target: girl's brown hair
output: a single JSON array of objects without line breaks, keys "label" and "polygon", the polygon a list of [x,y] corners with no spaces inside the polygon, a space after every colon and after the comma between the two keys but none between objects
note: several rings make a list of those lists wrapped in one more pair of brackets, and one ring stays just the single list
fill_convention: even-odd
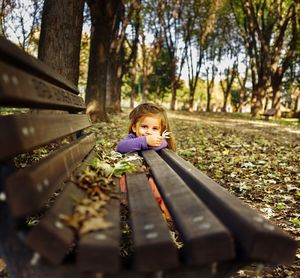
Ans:
[{"label": "girl's brown hair", "polygon": [[[164,131],[166,130],[170,132],[171,130],[169,122],[166,111],[161,107],[155,104],[151,103],[142,103],[136,107],[130,112],[129,117],[130,122],[129,129],[129,133],[134,133],[132,128],[142,117],[149,116],[160,116],[161,120],[161,130]],[[170,137],[171,138],[166,139],[169,148],[175,151],[176,148],[173,134],[171,132]]]}]

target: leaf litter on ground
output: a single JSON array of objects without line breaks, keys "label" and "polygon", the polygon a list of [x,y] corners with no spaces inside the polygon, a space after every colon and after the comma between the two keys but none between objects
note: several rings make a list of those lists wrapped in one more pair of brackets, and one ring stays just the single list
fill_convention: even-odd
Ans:
[{"label": "leaf litter on ground", "polygon": [[[212,117],[204,113],[173,112],[169,111],[168,114],[171,122],[172,132],[175,138],[177,146],[177,153],[197,167],[201,171],[213,179],[252,208],[262,214],[291,235],[300,242],[299,212],[300,208],[300,129],[293,128],[291,133],[284,127],[260,121],[245,120],[232,117],[228,114],[221,117]],[[299,247],[294,263],[289,266],[280,265],[271,267],[253,264],[237,273],[232,277],[296,277],[300,271],[300,249]],[[112,118],[114,133],[110,133],[111,127],[106,126],[107,133],[102,131],[102,142],[109,142],[111,148],[115,148],[116,144],[127,134],[127,112]]]}]

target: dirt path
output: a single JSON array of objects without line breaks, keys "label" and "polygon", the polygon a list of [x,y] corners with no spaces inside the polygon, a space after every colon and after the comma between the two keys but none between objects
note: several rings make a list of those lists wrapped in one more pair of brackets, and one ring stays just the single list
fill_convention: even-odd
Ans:
[{"label": "dirt path", "polygon": [[280,140],[287,141],[293,144],[300,144],[300,127],[289,127],[281,125],[277,123],[265,121],[257,121],[251,120],[239,119],[216,117],[205,116],[204,114],[193,114],[186,112],[173,112],[169,111],[168,114],[171,119],[189,121],[193,122],[197,122],[208,125],[213,126],[217,126],[222,128],[226,128],[233,129],[238,132],[262,134],[266,136],[270,136],[270,138]]}]

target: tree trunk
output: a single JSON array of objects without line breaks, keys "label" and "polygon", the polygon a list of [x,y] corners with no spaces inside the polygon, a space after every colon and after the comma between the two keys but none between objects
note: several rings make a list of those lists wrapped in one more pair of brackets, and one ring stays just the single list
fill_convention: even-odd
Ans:
[{"label": "tree trunk", "polygon": [[120,88],[122,65],[114,55],[110,58],[108,65],[107,85],[106,106],[106,110],[111,113],[116,113],[121,111],[121,92]]},{"label": "tree trunk", "polygon": [[76,85],[78,84],[79,74],[80,43],[82,30],[83,16],[84,0],[45,0],[43,9],[41,30],[38,53],[38,58],[43,61],[59,73]]},{"label": "tree trunk", "polygon": [[145,78],[144,83],[142,95],[142,100],[143,102],[147,102],[149,98],[150,90],[150,81],[148,76],[146,76],[146,80]]},{"label": "tree trunk", "polygon": [[273,88],[273,90],[275,89],[276,91],[273,91],[272,100],[272,108],[276,109],[275,110],[275,112],[274,116],[278,118],[281,117],[281,97],[282,93],[280,89],[281,88]]},{"label": "tree trunk", "polygon": [[260,87],[258,87],[253,89],[251,101],[251,115],[253,116],[257,116],[263,112],[263,101],[262,103],[263,97],[262,88]]},{"label": "tree trunk", "polygon": [[171,110],[175,110],[176,101],[177,97],[177,86],[176,69],[176,58],[173,54],[171,67],[171,87],[172,95],[170,107]]},{"label": "tree trunk", "polygon": [[[108,112],[113,113],[117,113],[121,111],[121,92],[120,79],[122,79],[123,73],[123,64],[124,51],[125,31],[128,24],[129,18],[124,18],[125,11],[125,7],[122,0],[121,2],[120,0],[116,2],[114,9],[115,13],[111,31],[112,33],[109,58],[108,65],[107,86],[106,99],[106,108]],[[121,21],[122,23],[122,29],[121,26]],[[130,13],[130,11],[127,12]]]},{"label": "tree trunk", "polygon": [[224,102],[223,103],[222,112],[227,112],[227,104],[229,93],[229,91],[226,91],[224,94]]},{"label": "tree trunk", "polygon": [[103,1],[99,0],[90,0],[88,2],[91,12],[91,42],[89,62],[89,71],[87,84],[86,99],[87,111],[90,115],[92,122],[107,121],[106,106],[106,98],[107,82],[108,64],[109,52],[112,36],[112,29],[115,15],[119,0],[110,1],[108,0]]},{"label": "tree trunk", "polygon": [[192,112],[193,112],[194,100],[194,91],[190,90],[189,99],[189,111]]},{"label": "tree trunk", "polygon": [[207,82],[207,101],[206,112],[210,112],[211,110],[210,104],[211,102],[211,92],[212,88],[211,84],[209,84],[208,80]]},{"label": "tree trunk", "polygon": [[136,71],[135,64],[130,71],[130,85],[131,89],[130,96],[130,108],[133,108],[134,106],[134,102],[135,96],[139,93],[137,92],[136,79]]},{"label": "tree trunk", "polygon": [[297,114],[297,112],[300,112],[300,93],[297,94],[296,92],[294,95],[292,95],[291,109],[293,113],[293,114]]}]

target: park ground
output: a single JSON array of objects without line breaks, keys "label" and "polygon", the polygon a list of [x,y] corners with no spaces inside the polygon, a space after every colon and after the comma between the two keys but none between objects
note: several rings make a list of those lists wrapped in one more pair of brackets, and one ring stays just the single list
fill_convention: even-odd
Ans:
[{"label": "park ground", "polygon": [[[197,113],[168,111],[173,133],[177,144],[177,153],[186,159],[252,208],[256,210],[300,242],[300,124],[295,120],[266,121],[261,119],[253,119],[249,116],[243,115],[220,113]],[[128,116],[129,110],[125,110],[120,114],[111,116],[110,121],[97,124],[93,129],[97,134],[99,146],[106,152],[115,151],[116,144],[128,133]],[[300,247],[299,247],[293,264],[288,266],[252,265],[239,271],[234,277],[289,278],[300,278]],[[0,275],[5,266],[4,261],[0,259]]]},{"label": "park ground", "polygon": [[[176,112],[168,112],[177,145],[177,153],[194,165],[251,207],[300,241],[300,126],[296,121],[292,126],[284,121],[278,122],[272,120],[266,121],[243,116],[236,116],[228,114]],[[239,271],[234,277],[284,277],[295,278],[300,277],[300,248],[299,248],[293,264],[289,266],[283,266],[253,265]],[[110,123],[99,123],[102,145],[114,149],[118,141],[126,135],[128,124],[128,111],[126,110],[118,116],[112,116]]]}]

